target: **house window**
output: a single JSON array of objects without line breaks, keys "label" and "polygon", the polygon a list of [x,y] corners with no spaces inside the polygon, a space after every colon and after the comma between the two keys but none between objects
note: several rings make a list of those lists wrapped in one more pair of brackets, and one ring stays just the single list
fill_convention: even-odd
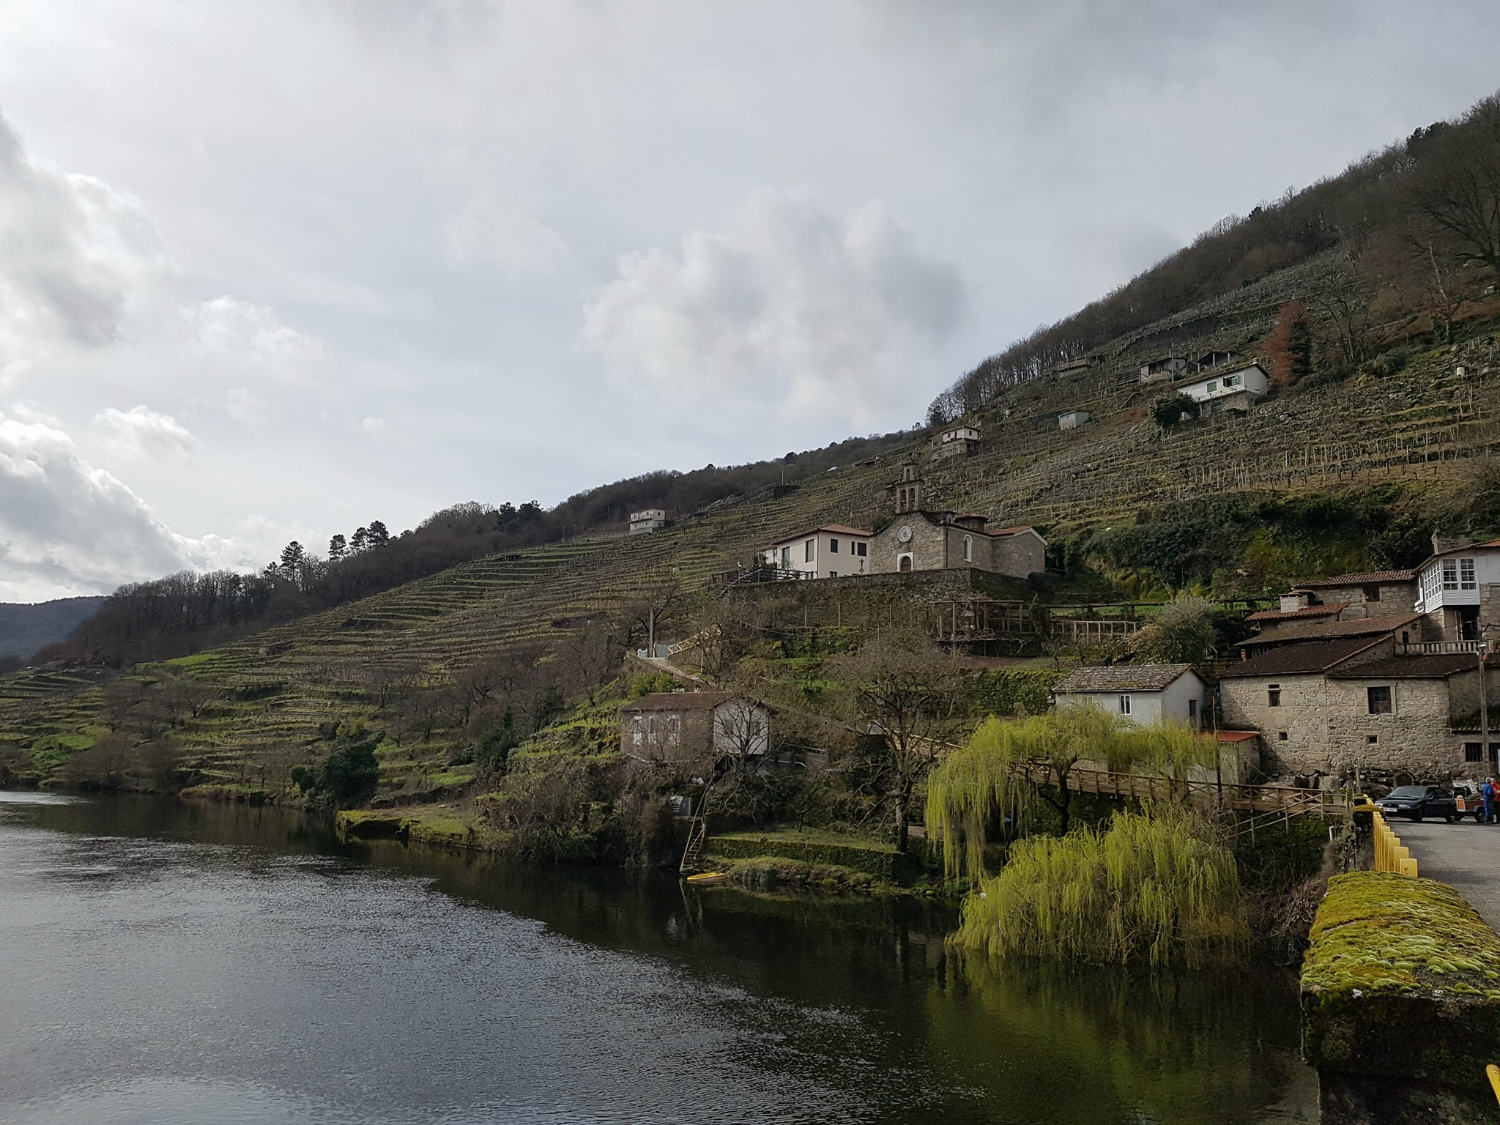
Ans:
[{"label": "house window", "polygon": [[808,539],[804,545],[804,562],[815,562],[815,539]]},{"label": "house window", "polygon": [[1218,387],[1218,380],[1208,382],[1206,389],[1207,393],[1213,393],[1217,391]]},{"label": "house window", "polygon": [[1458,561],[1454,559],[1444,559],[1442,563],[1442,590],[1447,591],[1457,590],[1459,586],[1458,571]]},{"label": "house window", "polygon": [[1477,589],[1475,562],[1474,558],[1463,558],[1458,560],[1459,578],[1459,590],[1472,590]]},{"label": "house window", "polygon": [[1464,758],[1465,762],[1480,762],[1484,760],[1482,749],[1482,743],[1478,742],[1465,742],[1463,747],[1464,751]]},{"label": "house window", "polygon": [[1131,695],[1121,695],[1119,698],[1119,710],[1121,714],[1127,715],[1131,713]]},{"label": "house window", "polygon": [[1224,378],[1223,382],[1226,389],[1238,385],[1240,381],[1240,376],[1236,375],[1232,375]]},{"label": "house window", "polygon": [[1369,714],[1388,714],[1393,713],[1393,707],[1392,688],[1388,685],[1372,686],[1367,688],[1367,709]]},{"label": "house window", "polygon": [[1378,735],[1366,735],[1366,744],[1373,745],[1378,743]]},{"label": "house window", "polygon": [[790,547],[783,547],[781,550],[781,560],[780,558],[781,569],[788,570],[791,568]]},{"label": "house window", "polygon": [[1288,731],[1278,731],[1278,741],[1288,741]]},{"label": "house window", "polygon": [[830,538],[829,542],[830,552],[831,554],[835,554],[839,552],[838,540],[835,538]]},{"label": "house window", "polygon": [[1190,720],[1195,719],[1198,714],[1199,701],[1196,698],[1188,699],[1187,713]]},{"label": "house window", "polygon": [[1281,704],[1281,688],[1279,684],[1270,684],[1267,688],[1267,703],[1269,707],[1279,707]]},{"label": "house window", "polygon": [[1362,596],[1365,602],[1374,602],[1380,600],[1380,587],[1377,585],[1367,585],[1362,588]]},{"label": "house window", "polygon": [[858,557],[867,557],[867,543],[860,542],[855,544],[855,550]]},{"label": "house window", "polygon": [[912,571],[913,567],[913,558],[911,554],[903,554],[899,557],[898,566],[898,570],[902,572]]},{"label": "house window", "polygon": [[972,562],[972,536],[965,535],[963,541],[963,557],[965,562]]},{"label": "house window", "polygon": [[836,578],[838,575],[836,571],[829,570],[829,578]]}]

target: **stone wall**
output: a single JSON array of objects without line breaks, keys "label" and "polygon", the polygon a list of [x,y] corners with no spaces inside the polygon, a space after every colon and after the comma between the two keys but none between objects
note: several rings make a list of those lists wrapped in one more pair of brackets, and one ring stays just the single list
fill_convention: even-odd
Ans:
[{"label": "stone wall", "polygon": [[[1330,679],[1322,675],[1272,676],[1224,679],[1220,687],[1225,726],[1262,731],[1269,773],[1306,774],[1317,772],[1341,775],[1358,767],[1404,771],[1423,781],[1468,775],[1475,767],[1464,762],[1464,743],[1474,739],[1451,730],[1452,714],[1477,707],[1477,675],[1460,673],[1448,679]],[[1395,709],[1389,714],[1369,714],[1368,687],[1391,686]],[[1269,687],[1280,685],[1280,706],[1269,704]]]},{"label": "stone wall", "polygon": [[991,569],[996,573],[1022,577],[1045,570],[1045,545],[1037,536],[1023,533],[992,540]]},{"label": "stone wall", "polygon": [[[1388,583],[1377,586],[1378,598],[1368,600],[1365,595],[1366,587],[1361,585],[1319,588],[1316,593],[1321,602],[1328,605],[1347,603],[1348,607],[1341,613],[1340,620],[1352,620],[1412,613],[1415,605],[1416,591],[1414,583]],[[1413,631],[1413,640],[1417,639],[1417,633]]]},{"label": "stone wall", "polygon": [[[889,524],[874,535],[870,544],[869,570],[871,574],[900,573],[899,559],[904,554],[912,554],[912,570],[939,570],[962,560],[961,547],[955,557],[949,558],[948,527],[934,522],[921,514],[912,512],[900,514]],[[900,542],[899,533],[902,527],[911,528],[911,539],[905,543]]]}]

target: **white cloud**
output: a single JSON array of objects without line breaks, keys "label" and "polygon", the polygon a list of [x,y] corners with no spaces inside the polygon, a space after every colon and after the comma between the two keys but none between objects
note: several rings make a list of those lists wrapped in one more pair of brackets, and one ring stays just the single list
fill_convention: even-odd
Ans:
[{"label": "white cloud", "polygon": [[444,235],[449,261],[458,267],[490,263],[511,279],[554,275],[567,268],[572,260],[567,244],[558,232],[535,217],[516,208],[503,205],[497,198],[472,201],[444,223]]},{"label": "white cloud", "polygon": [[367,436],[377,439],[383,437],[386,432],[386,424],[384,418],[371,416],[363,418],[361,422],[361,428]]},{"label": "white cloud", "polygon": [[31,158],[4,118],[0,116],[0,380],[12,382],[50,356],[73,349],[89,350],[109,346],[119,338],[126,312],[135,293],[152,275],[168,270],[169,261],[158,233],[145,217],[137,201],[93,177],[66,173]]},{"label": "white cloud", "polygon": [[0,414],[0,601],[25,601],[67,593],[105,593],[123,582],[160,576],[187,567],[203,569],[251,563],[239,542],[211,535],[195,539],[176,534],[156,519],[144,501],[114,475],[83,460],[69,434],[43,423],[25,422]]},{"label": "white cloud", "polygon": [[914,381],[931,384],[939,351],[962,320],[968,301],[958,269],[919,248],[909,232],[873,201],[844,217],[832,216],[807,199],[764,196],[746,208],[734,230],[726,234],[688,233],[677,255],[656,248],[622,257],[617,276],[585,310],[584,337],[605,359],[617,379],[675,399],[702,404],[753,400],[784,404],[785,414],[866,424]]},{"label": "white cloud", "polygon": [[136,405],[127,412],[110,407],[96,414],[96,421],[105,427],[109,435],[109,442],[114,448],[139,456],[161,458],[193,456],[198,447],[197,439],[172,416],[154,411],[143,405]]},{"label": "white cloud", "polygon": [[222,296],[180,310],[193,332],[196,355],[209,369],[208,374],[229,372],[249,374],[297,384],[311,378],[328,356],[320,341],[282,323],[273,309],[229,296]]}]

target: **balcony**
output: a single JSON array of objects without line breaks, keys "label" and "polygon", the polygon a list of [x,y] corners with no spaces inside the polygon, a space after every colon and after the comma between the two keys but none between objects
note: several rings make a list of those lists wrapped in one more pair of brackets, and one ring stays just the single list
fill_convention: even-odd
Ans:
[{"label": "balcony", "polygon": [[1395,656],[1421,656],[1459,654],[1476,654],[1487,650],[1488,642],[1480,640],[1462,640],[1456,641],[1413,642],[1395,645]]}]

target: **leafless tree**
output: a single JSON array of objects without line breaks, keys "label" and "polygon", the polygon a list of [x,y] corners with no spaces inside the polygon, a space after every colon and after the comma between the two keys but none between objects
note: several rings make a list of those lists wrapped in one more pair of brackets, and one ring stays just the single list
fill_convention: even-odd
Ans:
[{"label": "leafless tree", "polygon": [[857,653],[834,662],[835,675],[847,685],[855,715],[864,720],[883,746],[881,774],[894,815],[898,848],[906,850],[913,794],[961,726],[962,674],[953,656],[934,649],[926,636],[916,632],[889,635],[867,642]]}]

